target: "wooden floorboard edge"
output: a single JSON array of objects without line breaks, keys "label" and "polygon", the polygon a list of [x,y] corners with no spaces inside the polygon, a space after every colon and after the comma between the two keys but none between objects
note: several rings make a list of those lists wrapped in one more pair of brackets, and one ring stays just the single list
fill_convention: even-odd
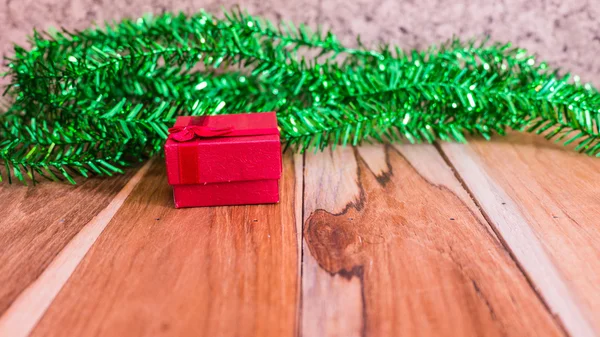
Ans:
[{"label": "wooden floorboard edge", "polygon": [[[501,242],[529,282],[532,288],[546,307],[564,329],[566,333],[572,336],[598,336],[560,273],[545,251],[542,245],[518,207],[502,188],[493,182],[469,151],[468,145],[460,144],[436,144],[437,149],[479,208],[491,227],[495,231]],[[502,209],[492,206],[496,204],[502,204]],[[465,179],[467,170],[469,179]]]},{"label": "wooden floorboard edge", "polygon": [[105,228],[123,204],[132,191],[149,169],[152,161],[151,159],[133,176],[107,206],[82,229],[64,248],[49,265],[35,282],[23,291],[0,318],[0,336],[20,337],[29,335],[81,261]]},{"label": "wooden floorboard edge", "polygon": [[303,258],[302,260],[303,252],[303,236],[304,202],[304,184],[305,162],[305,154],[294,154],[295,176],[295,217],[297,241],[298,249],[297,247],[298,261],[298,281],[297,285],[298,287],[296,303],[297,303],[297,312],[296,319],[295,336],[301,336],[302,306],[302,294]]}]

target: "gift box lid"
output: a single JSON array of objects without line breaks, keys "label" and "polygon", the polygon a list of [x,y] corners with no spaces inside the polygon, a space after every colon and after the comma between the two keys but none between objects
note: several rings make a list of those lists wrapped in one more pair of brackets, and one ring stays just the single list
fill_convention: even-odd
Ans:
[{"label": "gift box lid", "polygon": [[277,127],[277,121],[275,112],[208,116],[186,116],[178,117],[174,127],[169,130],[170,135],[165,145],[165,153],[169,185],[201,184],[223,182],[274,179],[279,179],[281,175],[281,148],[279,131]]}]

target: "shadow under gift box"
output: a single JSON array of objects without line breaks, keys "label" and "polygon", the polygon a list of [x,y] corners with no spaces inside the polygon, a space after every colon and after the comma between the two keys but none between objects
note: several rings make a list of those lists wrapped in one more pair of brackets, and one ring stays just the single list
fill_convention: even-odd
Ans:
[{"label": "shadow under gift box", "polygon": [[209,206],[275,203],[279,202],[279,181],[282,170],[281,145],[275,112],[260,113],[207,116],[190,116],[178,117],[174,127],[187,131],[194,127],[199,127],[209,130],[231,130],[219,135],[200,136],[186,141],[177,141],[170,136],[165,145],[165,153],[168,181],[172,185],[175,204],[175,208]]}]

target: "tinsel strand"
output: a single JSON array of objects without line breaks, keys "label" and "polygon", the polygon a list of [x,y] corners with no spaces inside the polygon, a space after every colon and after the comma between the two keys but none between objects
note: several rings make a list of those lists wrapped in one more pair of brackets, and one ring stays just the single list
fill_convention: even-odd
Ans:
[{"label": "tinsel strand", "polygon": [[489,139],[494,134],[504,134],[508,128],[536,133],[566,144],[576,143],[575,150],[600,157],[600,95],[596,89],[560,75],[522,49],[481,41],[461,42],[458,38],[428,50],[404,52],[397,47],[384,46],[372,51],[361,44],[356,48],[345,47],[334,34],[290,23],[278,25],[235,9],[218,18],[204,12],[191,15],[167,13],[74,32],[64,30],[52,33],[34,32],[28,48],[15,46],[14,56],[7,58],[10,83],[5,93],[13,102],[0,117],[0,159],[4,165],[0,180],[35,181],[36,176],[73,182],[75,175],[110,175],[122,172],[122,167],[160,152],[169,128],[177,116],[276,111],[285,147],[301,152],[310,148],[321,149],[331,145],[358,145],[364,142],[432,142],[437,140],[466,142],[466,135],[479,135]]}]

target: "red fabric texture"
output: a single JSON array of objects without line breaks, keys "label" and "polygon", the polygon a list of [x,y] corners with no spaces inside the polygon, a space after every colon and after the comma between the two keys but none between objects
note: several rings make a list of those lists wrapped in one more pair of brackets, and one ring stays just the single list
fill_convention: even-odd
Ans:
[{"label": "red fabric texture", "polygon": [[[184,140],[173,139],[175,136],[169,137],[165,145],[165,152],[168,181],[174,188],[175,207],[186,207],[270,203],[278,202],[278,180],[281,175],[281,149],[279,132],[275,113],[270,113],[260,113],[193,117],[187,116],[178,118],[174,127],[170,129],[172,135],[176,134]],[[195,132],[200,129],[200,136]],[[213,131],[221,133],[215,135]]]}]

